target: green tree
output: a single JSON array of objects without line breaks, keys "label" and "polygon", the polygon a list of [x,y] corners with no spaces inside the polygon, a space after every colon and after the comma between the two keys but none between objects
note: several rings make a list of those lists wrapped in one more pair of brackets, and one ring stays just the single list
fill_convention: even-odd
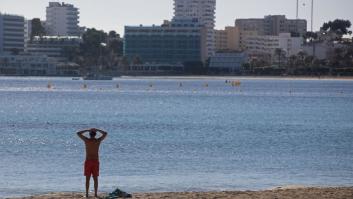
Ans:
[{"label": "green tree", "polygon": [[31,28],[31,33],[30,37],[32,41],[33,39],[33,37],[36,36],[42,37],[42,36],[46,35],[46,33],[45,29],[42,24],[41,20],[38,18],[34,18],[31,20],[32,30]]},{"label": "green tree", "polygon": [[64,53],[67,58],[71,61],[75,62],[82,66],[81,71],[85,71],[87,72],[91,71],[96,72],[113,72],[113,70],[118,70],[118,66],[120,65],[120,58],[123,54],[123,40],[119,37],[121,36],[114,31],[110,31],[109,33],[91,28],[93,29],[86,29],[82,36],[82,43],[77,47],[72,47],[64,48]]},{"label": "green tree", "polygon": [[117,31],[111,31],[108,33],[108,37],[113,39],[120,38],[120,35],[115,32]]},{"label": "green tree", "polygon": [[129,60],[126,56],[123,56],[120,61],[119,65],[120,67],[123,71],[127,71],[128,70],[130,65]]},{"label": "green tree", "polygon": [[297,64],[298,60],[298,56],[294,55],[293,55],[289,57],[289,61],[287,69],[286,68],[287,74],[294,74],[295,71],[297,67],[298,63]]},{"label": "green tree", "polygon": [[347,47],[345,54],[344,53],[344,58],[345,66],[348,67],[353,68],[353,46],[352,46],[348,48]]},{"label": "green tree", "polygon": [[297,59],[298,57],[297,62],[297,66],[299,66],[304,67],[305,65],[304,61],[307,56],[307,53],[303,51],[300,51],[297,55]]},{"label": "green tree", "polygon": [[285,52],[280,48],[276,48],[275,51],[275,55],[277,56],[278,60],[278,67],[281,68],[281,64],[283,64],[281,62],[283,57],[285,56]]},{"label": "green tree", "polygon": [[143,64],[143,62],[139,56],[135,56],[132,61],[133,66],[134,65],[138,65]]},{"label": "green tree", "polygon": [[317,40],[318,38],[318,34],[314,32],[308,31],[310,32],[308,32],[303,36],[304,40],[304,42],[313,41]]},{"label": "green tree", "polygon": [[103,64],[104,60],[105,60],[104,57],[103,57],[106,51],[106,46],[107,34],[103,31],[99,31],[93,28],[91,29],[87,29],[84,33],[82,37],[82,42],[80,46],[80,54],[84,59],[85,60],[83,64],[87,65],[88,66],[97,66]]},{"label": "green tree", "polygon": [[349,20],[335,19],[337,20],[327,22],[326,24],[325,22],[321,28],[321,31],[326,32],[332,32],[338,35],[340,40],[343,36],[343,35],[352,34],[352,32],[348,30],[351,26],[352,25],[350,21]]},{"label": "green tree", "polygon": [[117,37],[117,38],[109,40],[108,45],[108,47],[107,45],[109,51],[117,55],[118,56],[122,56],[123,54],[123,40],[119,37]]},{"label": "green tree", "polygon": [[304,60],[304,66],[307,67],[312,67],[314,59],[315,59],[314,56],[313,56],[309,55],[311,56],[306,56]]}]

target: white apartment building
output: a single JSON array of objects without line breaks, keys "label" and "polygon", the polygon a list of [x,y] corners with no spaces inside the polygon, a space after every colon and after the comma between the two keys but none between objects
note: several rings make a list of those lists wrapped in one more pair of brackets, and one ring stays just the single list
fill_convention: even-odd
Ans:
[{"label": "white apartment building", "polygon": [[26,52],[30,53],[34,55],[46,55],[49,57],[53,57],[60,61],[65,61],[67,60],[65,53],[65,49],[68,48],[78,47],[82,41],[82,37],[70,36],[46,36],[40,37],[36,36],[34,37],[33,37],[32,41],[27,42],[26,51]]},{"label": "white apartment building", "polygon": [[206,27],[207,31],[206,46],[206,53],[208,57],[212,56],[215,52],[215,18],[216,0],[174,0],[174,19],[192,19],[197,21],[201,24]]},{"label": "white apartment building", "polygon": [[237,19],[236,20],[234,25],[240,29],[240,31],[255,31],[260,35],[278,35],[281,33],[297,33],[302,36],[302,35],[306,34],[307,30],[307,21],[303,19],[287,19],[285,15],[269,15],[262,18]]},{"label": "white apartment building", "polygon": [[271,56],[275,55],[276,48],[277,49],[282,49],[285,54],[286,57],[290,57],[290,56],[298,54],[302,49],[303,39],[302,37],[291,37],[291,33],[281,33],[277,36],[265,35],[249,36],[245,38],[245,42],[246,50],[249,55],[254,55],[258,54],[262,55],[266,55],[266,54]]},{"label": "white apartment building", "polygon": [[68,62],[58,62],[58,60],[54,58],[49,57],[45,55],[34,55],[26,53],[23,53],[19,55],[4,54],[0,54],[0,75],[14,75],[37,76],[75,76],[79,75],[79,65],[74,63]]},{"label": "white apartment building", "polygon": [[48,56],[42,55],[37,56],[24,54],[22,55],[16,55],[2,54],[4,55],[0,55],[0,74],[3,75],[54,75],[56,71],[55,72],[56,65],[56,61],[47,57]]},{"label": "white apartment building", "polygon": [[70,4],[55,2],[49,2],[49,6],[46,9],[46,29],[50,36],[79,36],[80,34],[79,19],[79,13],[78,8],[77,8]]},{"label": "white apartment building", "polygon": [[0,54],[3,53],[8,53],[13,52],[15,51],[20,52],[24,51],[25,33],[25,22],[24,17],[15,15],[1,14],[0,12]]}]

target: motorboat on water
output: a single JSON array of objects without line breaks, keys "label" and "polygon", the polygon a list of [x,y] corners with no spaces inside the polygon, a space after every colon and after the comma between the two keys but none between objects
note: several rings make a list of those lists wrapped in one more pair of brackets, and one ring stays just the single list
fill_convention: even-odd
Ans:
[{"label": "motorboat on water", "polygon": [[89,74],[85,76],[84,75],[83,80],[113,80],[113,76],[104,75],[98,74]]}]

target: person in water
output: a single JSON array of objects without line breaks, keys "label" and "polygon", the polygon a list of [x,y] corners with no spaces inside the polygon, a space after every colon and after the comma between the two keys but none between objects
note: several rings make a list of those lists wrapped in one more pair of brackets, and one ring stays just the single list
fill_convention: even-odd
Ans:
[{"label": "person in water", "polygon": [[[76,133],[83,140],[85,144],[86,154],[86,159],[84,165],[84,176],[86,176],[86,197],[88,197],[89,188],[90,184],[90,180],[91,176],[93,176],[95,197],[98,197],[97,193],[98,191],[98,187],[99,165],[99,148],[102,141],[106,138],[107,134],[107,132],[97,129],[93,128],[91,129],[83,130]],[[96,138],[97,134],[98,131],[102,135],[98,138]],[[84,134],[89,131],[89,137],[86,137]]]}]

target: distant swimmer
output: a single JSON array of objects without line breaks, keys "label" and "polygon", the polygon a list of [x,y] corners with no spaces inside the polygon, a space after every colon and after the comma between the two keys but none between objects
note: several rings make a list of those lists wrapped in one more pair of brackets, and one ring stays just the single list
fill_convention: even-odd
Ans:
[{"label": "distant swimmer", "polygon": [[[91,176],[93,176],[94,182],[94,187],[95,197],[98,197],[97,193],[98,191],[98,187],[99,165],[99,148],[102,141],[106,138],[107,134],[107,132],[97,129],[93,128],[91,129],[83,130],[79,132],[77,132],[77,135],[83,140],[85,144],[86,154],[86,159],[84,165],[84,176],[86,176],[86,197],[88,197],[89,188],[90,184],[90,180]],[[97,132],[101,133],[101,136],[98,138],[96,138]],[[84,133],[89,132],[89,137],[85,137]]]}]

